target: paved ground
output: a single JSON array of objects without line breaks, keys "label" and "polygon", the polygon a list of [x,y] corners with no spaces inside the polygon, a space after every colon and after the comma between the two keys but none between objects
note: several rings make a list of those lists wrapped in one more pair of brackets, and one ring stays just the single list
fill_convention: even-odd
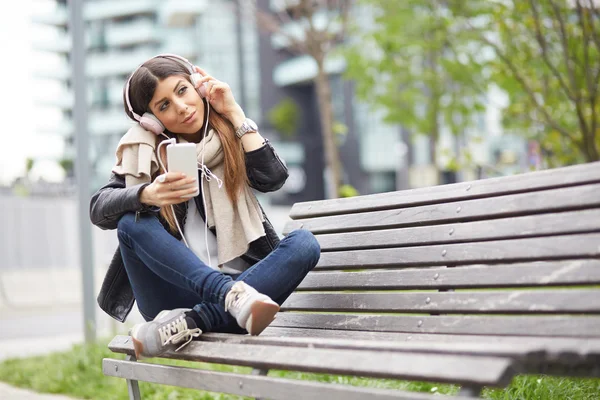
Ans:
[{"label": "paved ground", "polygon": [[13,387],[0,382],[0,398],[3,400],[71,400],[74,398],[57,395],[42,394],[26,390]]}]

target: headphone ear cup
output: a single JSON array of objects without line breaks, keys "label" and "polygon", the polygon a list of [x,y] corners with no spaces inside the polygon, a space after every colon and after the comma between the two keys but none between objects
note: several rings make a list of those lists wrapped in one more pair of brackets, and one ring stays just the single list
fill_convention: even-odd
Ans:
[{"label": "headphone ear cup", "polygon": [[[190,77],[193,85],[196,87],[198,83],[202,78],[201,74],[196,72],[191,74]],[[207,91],[206,87],[207,83],[205,83],[196,89],[201,98],[205,98],[206,97]]]},{"label": "headphone ear cup", "polygon": [[142,116],[139,123],[143,128],[154,133],[154,134],[159,135],[164,132],[165,129],[162,123],[158,119],[157,117],[150,113],[146,112]]}]

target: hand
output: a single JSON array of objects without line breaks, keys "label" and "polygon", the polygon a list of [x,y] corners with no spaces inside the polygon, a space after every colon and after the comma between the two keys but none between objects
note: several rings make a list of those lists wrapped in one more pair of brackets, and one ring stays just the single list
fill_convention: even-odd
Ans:
[{"label": "hand", "polygon": [[193,177],[186,177],[186,175],[178,172],[171,172],[157,176],[154,181],[143,189],[140,195],[140,201],[147,205],[162,207],[181,203],[189,200],[189,197],[181,197],[195,193],[196,188],[192,188],[182,189],[182,187],[195,182],[197,178]]},{"label": "hand", "polygon": [[215,111],[229,119],[235,126],[234,119],[237,121],[241,116],[242,123],[245,118],[244,114],[241,108],[237,103],[228,84],[218,80],[211,76],[204,70],[196,66],[193,68],[202,75],[202,79],[197,82],[196,89],[197,89],[206,83],[206,98]]}]

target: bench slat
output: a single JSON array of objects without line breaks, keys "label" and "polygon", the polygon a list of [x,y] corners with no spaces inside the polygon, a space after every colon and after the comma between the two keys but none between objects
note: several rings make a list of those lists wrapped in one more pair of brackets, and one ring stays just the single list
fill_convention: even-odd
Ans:
[{"label": "bench slat", "polygon": [[489,341],[485,342],[476,342],[458,341],[445,343],[441,342],[427,342],[409,341],[403,342],[362,340],[357,338],[351,339],[341,335],[342,338],[331,338],[284,337],[254,336],[231,334],[217,334],[211,335],[203,335],[200,340],[226,343],[245,344],[257,344],[310,348],[374,350],[407,353],[425,353],[509,357],[520,362],[531,363],[539,363],[556,362],[556,360],[564,360],[569,363],[586,363],[592,360],[600,359],[600,340],[589,340],[584,344],[579,340],[571,340],[571,343],[559,345],[555,343],[547,346],[535,341],[502,343]]},{"label": "bench slat", "polygon": [[322,251],[356,250],[361,249],[408,246],[413,245],[424,245],[519,238],[600,231],[600,209],[587,210],[509,218],[472,222],[466,222],[420,227],[415,227],[346,233],[316,235]]},{"label": "bench slat", "polygon": [[563,261],[494,265],[476,265],[451,268],[441,267],[433,267],[425,269],[380,270],[355,272],[321,271],[309,273],[299,286],[297,290],[371,290],[432,289],[484,288],[529,286],[582,285],[600,284],[600,260],[567,260]]},{"label": "bench slat", "polygon": [[[395,353],[363,350],[324,349],[258,345],[242,345],[226,343],[193,341],[181,351],[164,353],[161,357],[205,362],[237,365],[265,369],[281,369],[305,372],[315,372],[381,378],[420,380],[452,383],[503,386],[509,383],[515,372],[509,359],[498,357],[484,357],[460,355],[425,354],[407,353],[399,357]],[[115,338],[108,346],[113,352],[130,353],[134,347],[125,335],[119,339]]]},{"label": "bench slat", "polygon": [[495,178],[415,189],[348,198],[295,203],[290,212],[291,219],[299,219],[327,215],[331,215],[405,207],[492,196],[502,194],[525,192],[544,189],[570,186],[595,182],[600,182],[600,162],[591,163],[548,170],[532,172],[513,176]]},{"label": "bench slat", "polygon": [[[228,393],[236,395],[263,398],[287,400],[303,400],[309,398],[325,398],[335,400],[362,400],[366,398],[380,399],[411,400],[423,400],[432,399],[431,395],[379,389],[373,389],[305,381],[220,372],[161,365],[109,359],[103,359],[103,371],[105,375],[123,378],[214,392]],[[442,399],[448,396],[434,396]]]},{"label": "bench slat", "polygon": [[517,290],[462,292],[381,293],[293,293],[280,308],[284,311],[388,312],[407,313],[513,313],[534,314],[567,313],[600,313],[600,289],[567,289],[565,290]]},{"label": "bench slat", "polygon": [[310,314],[294,312],[279,313],[270,326],[277,327],[344,330],[386,332],[445,334],[533,336],[583,338],[600,338],[600,317],[594,316],[480,316],[421,316],[350,314]]},{"label": "bench slat", "polygon": [[544,212],[553,212],[596,207],[600,206],[600,184],[594,184],[553,190],[525,193],[489,198],[470,200],[408,208],[352,214],[340,215],[300,220],[288,222],[284,233],[300,228],[309,230],[316,234],[346,232],[431,224],[461,221],[468,221],[533,214],[538,214]]},{"label": "bench slat", "polygon": [[482,242],[411,247],[333,252],[323,252],[317,265],[316,269],[359,269],[373,267],[426,266],[456,264],[494,263],[503,262],[538,261],[573,258],[600,258],[600,234],[596,233],[571,235]]},{"label": "bench slat", "polygon": [[[336,339],[341,337],[352,340],[384,341],[401,342],[469,343],[499,343],[509,345],[515,344],[519,345],[535,343],[550,348],[557,346],[571,347],[581,349],[587,349],[591,342],[597,348],[598,339],[531,336],[512,336],[461,334],[437,334],[370,331],[361,331],[330,329],[292,328],[269,326],[259,337],[264,338],[268,337],[279,338],[331,338]],[[213,333],[202,334],[202,340],[220,340],[221,336],[229,336],[233,334]]]}]

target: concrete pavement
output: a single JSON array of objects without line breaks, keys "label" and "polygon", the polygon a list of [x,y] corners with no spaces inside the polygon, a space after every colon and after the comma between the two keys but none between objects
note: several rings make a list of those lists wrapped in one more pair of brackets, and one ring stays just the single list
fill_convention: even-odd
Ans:
[{"label": "concrete pavement", "polygon": [[72,397],[67,397],[58,395],[42,394],[23,389],[13,387],[9,385],[0,382],[0,398],[3,400],[72,400]]}]

